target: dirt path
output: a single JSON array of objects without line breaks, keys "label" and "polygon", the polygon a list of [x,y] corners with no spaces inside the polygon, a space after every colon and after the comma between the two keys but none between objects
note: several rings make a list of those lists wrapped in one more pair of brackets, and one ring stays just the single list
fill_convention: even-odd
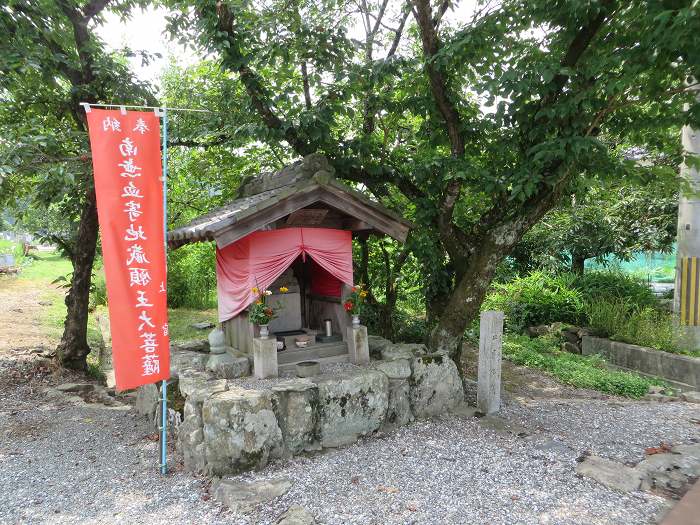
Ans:
[{"label": "dirt path", "polygon": [[46,331],[41,322],[41,315],[52,302],[45,299],[46,288],[42,289],[37,283],[17,278],[2,277],[0,281],[0,330],[0,353],[6,352],[10,350],[39,349],[44,350],[53,346],[57,342],[46,335]]}]

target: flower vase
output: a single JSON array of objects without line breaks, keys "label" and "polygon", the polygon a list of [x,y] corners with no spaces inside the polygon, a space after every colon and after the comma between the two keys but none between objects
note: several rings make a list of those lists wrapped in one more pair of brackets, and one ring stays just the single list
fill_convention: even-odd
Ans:
[{"label": "flower vase", "polygon": [[352,326],[356,328],[356,327],[360,326],[360,318],[358,314],[352,314]]},{"label": "flower vase", "polygon": [[260,333],[260,339],[268,339],[269,335],[268,324],[261,324],[263,325],[259,325]]}]

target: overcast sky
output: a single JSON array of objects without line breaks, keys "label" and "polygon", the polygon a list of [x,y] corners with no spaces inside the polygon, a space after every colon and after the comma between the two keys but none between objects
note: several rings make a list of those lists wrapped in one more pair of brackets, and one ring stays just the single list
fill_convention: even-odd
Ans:
[{"label": "overcast sky", "polygon": [[103,26],[98,27],[97,31],[112,50],[120,49],[126,46],[135,51],[147,51],[151,53],[160,53],[162,58],[156,60],[146,67],[142,65],[140,57],[129,59],[132,69],[140,79],[149,81],[158,86],[157,81],[163,70],[169,62],[171,56],[176,58],[177,62],[183,65],[196,62],[198,58],[192,51],[174,42],[170,42],[164,33],[166,24],[165,15],[167,11],[162,8],[150,7],[144,10],[134,10],[131,19],[123,22],[114,13],[107,13],[106,22]]}]

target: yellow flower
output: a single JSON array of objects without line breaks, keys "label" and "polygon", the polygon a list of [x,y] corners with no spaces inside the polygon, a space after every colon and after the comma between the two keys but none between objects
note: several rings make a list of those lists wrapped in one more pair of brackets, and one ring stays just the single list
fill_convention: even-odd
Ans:
[{"label": "yellow flower", "polygon": [[255,304],[259,305],[263,304],[261,300],[257,300]]},{"label": "yellow flower", "polygon": [[289,291],[287,287],[283,286],[279,288],[280,292],[283,293],[287,293]]},{"label": "yellow flower", "polygon": [[363,291],[360,292],[359,295],[361,298],[365,298],[367,296],[368,292],[363,290]]},{"label": "yellow flower", "polygon": [[253,293],[256,294],[260,291],[259,290],[257,287],[253,287],[252,290]]}]

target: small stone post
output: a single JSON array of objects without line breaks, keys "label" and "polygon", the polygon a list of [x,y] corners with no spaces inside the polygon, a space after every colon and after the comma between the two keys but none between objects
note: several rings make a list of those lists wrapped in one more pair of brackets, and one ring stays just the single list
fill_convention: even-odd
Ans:
[{"label": "small stone post", "polygon": [[360,325],[356,327],[350,325],[347,329],[347,341],[350,357],[350,362],[357,365],[367,365],[370,361],[368,341],[368,334],[366,326]]},{"label": "small stone post", "polygon": [[267,339],[253,338],[253,354],[254,376],[259,379],[263,379],[271,377],[278,377],[277,345],[277,341],[275,337]]},{"label": "small stone post", "polygon": [[493,414],[500,410],[501,367],[502,351],[502,338],[504,313],[499,311],[486,311],[481,313],[480,322],[479,354],[478,361],[477,404],[477,410],[484,414]]}]

